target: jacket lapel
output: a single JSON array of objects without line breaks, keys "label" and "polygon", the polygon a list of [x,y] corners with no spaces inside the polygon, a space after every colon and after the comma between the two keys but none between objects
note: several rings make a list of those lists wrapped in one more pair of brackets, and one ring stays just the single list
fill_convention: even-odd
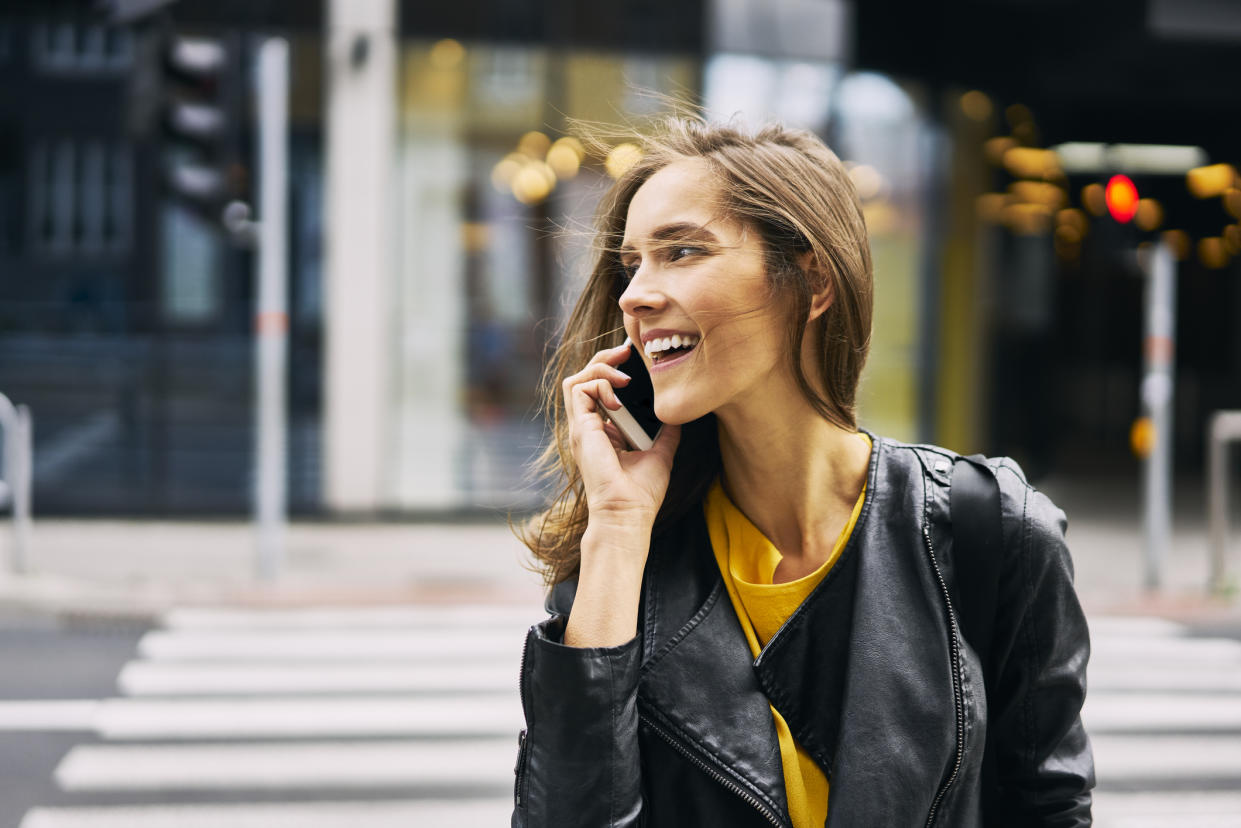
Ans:
[{"label": "jacket lapel", "polygon": [[681,536],[657,545],[648,561],[648,587],[645,594],[644,661],[639,689],[639,703],[642,713],[695,750],[701,760],[754,796],[788,824],[788,818],[780,753],[769,702],[759,686],[745,637],[728,597],[711,552],[705,524],[699,512],[682,521]]},{"label": "jacket lapel", "polygon": [[953,769],[958,740],[958,713],[946,603],[921,530],[927,519],[927,491],[921,465],[909,449],[895,448],[881,440],[876,443],[869,521],[859,521],[850,628],[832,771],[832,790],[827,827],[858,825],[863,816],[883,812],[885,825],[919,825],[926,821],[936,792]]}]

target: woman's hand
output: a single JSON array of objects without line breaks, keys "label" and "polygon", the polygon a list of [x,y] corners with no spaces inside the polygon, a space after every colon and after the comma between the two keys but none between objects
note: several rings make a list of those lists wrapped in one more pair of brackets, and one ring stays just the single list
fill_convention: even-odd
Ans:
[{"label": "woman's hand", "polygon": [[626,360],[629,344],[598,352],[581,371],[565,379],[562,385],[572,450],[583,480],[591,524],[650,528],[666,493],[674,454],[679,441],[680,427],[664,425],[651,450],[630,452],[619,430],[613,423],[604,421],[603,415],[622,406],[613,389],[628,384],[631,379],[616,367]]},{"label": "woman's hand", "polygon": [[579,577],[575,601],[565,629],[564,644],[576,647],[608,647],[621,645],[635,636],[642,575],[649,549],[651,529],[666,492],[681,427],[664,425],[651,450],[629,451],[617,426],[604,422],[603,415],[622,406],[613,389],[631,380],[615,366],[626,360],[628,345],[598,352],[582,370],[564,380],[563,389],[571,448],[582,477],[589,514],[587,526],[581,540]]}]

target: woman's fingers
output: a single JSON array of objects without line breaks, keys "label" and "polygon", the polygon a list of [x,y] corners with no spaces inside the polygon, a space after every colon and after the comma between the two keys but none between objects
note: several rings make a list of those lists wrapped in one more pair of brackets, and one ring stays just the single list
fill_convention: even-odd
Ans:
[{"label": "woman's fingers", "polygon": [[587,366],[599,363],[603,363],[611,365],[618,365],[626,359],[631,346],[627,344],[623,344],[613,348],[601,350],[595,354],[587,364]]},{"label": "woman's fingers", "polygon": [[615,410],[620,404],[613,390],[614,386],[627,385],[631,378],[612,365],[602,362],[593,362],[581,371],[565,379],[562,385],[566,410],[572,418],[582,411],[593,412],[597,410],[592,401],[600,400],[610,409]]}]

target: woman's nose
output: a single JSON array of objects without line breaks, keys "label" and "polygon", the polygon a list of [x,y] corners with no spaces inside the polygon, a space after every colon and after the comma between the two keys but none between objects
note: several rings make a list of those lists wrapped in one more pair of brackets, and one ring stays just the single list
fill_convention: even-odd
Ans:
[{"label": "woman's nose", "polygon": [[638,268],[633,277],[626,286],[619,299],[619,305],[623,312],[634,317],[646,315],[656,311],[661,308],[666,300],[657,289],[647,268],[643,266]]}]

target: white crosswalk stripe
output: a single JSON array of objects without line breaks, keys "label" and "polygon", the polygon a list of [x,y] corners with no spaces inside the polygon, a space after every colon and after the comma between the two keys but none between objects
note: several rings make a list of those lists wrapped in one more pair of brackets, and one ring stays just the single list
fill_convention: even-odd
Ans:
[{"label": "white crosswalk stripe", "polygon": [[[87,740],[70,749],[55,770],[55,782],[82,805],[32,808],[19,828],[325,828],[329,826],[491,826],[507,824],[520,711],[516,685],[522,635],[539,613],[507,608],[446,607],[259,611],[186,609],[170,612],[161,628],[143,637],[137,657],[120,671],[119,698],[0,703],[0,729],[80,731]],[[1190,636],[1182,626],[1159,618],[1093,618],[1089,697],[1083,715],[1096,755],[1095,825],[1101,828],[1241,828],[1241,641]]]},{"label": "white crosswalk stripe", "polygon": [[1174,825],[1186,828],[1241,828],[1241,642],[1232,639],[1191,637],[1182,625],[1162,619],[1111,617],[1091,620],[1092,642],[1088,699],[1082,715],[1094,748],[1098,784],[1093,811],[1097,828],[1151,828]]},{"label": "white crosswalk stripe", "polygon": [[86,740],[71,748],[54,771],[55,783],[84,805],[31,808],[19,828],[211,828],[364,826],[491,826],[508,824],[521,713],[517,690],[520,653],[526,626],[538,618],[537,608],[447,606],[443,607],[256,610],[177,609],[139,642],[137,658],[124,666],[116,680],[121,697],[103,699],[0,702],[0,729],[81,732]]}]

